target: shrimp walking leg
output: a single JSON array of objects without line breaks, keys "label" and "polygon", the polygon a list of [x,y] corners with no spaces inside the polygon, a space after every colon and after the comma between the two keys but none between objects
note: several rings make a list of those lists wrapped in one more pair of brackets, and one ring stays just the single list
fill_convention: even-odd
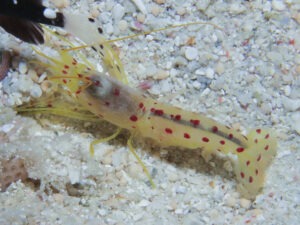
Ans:
[{"label": "shrimp walking leg", "polygon": [[127,145],[130,151],[134,156],[137,160],[140,165],[142,166],[143,170],[147,177],[152,187],[155,188],[155,184],[148,170],[145,165],[137,154],[133,146],[132,140],[134,136],[132,135],[131,135],[127,142]]},{"label": "shrimp walking leg", "polygon": [[119,135],[122,130],[122,128],[118,128],[116,132],[112,134],[112,135],[102,139],[98,139],[91,142],[90,145],[90,155],[93,156],[94,156],[94,146],[101,143],[110,141],[111,140],[115,138]]}]

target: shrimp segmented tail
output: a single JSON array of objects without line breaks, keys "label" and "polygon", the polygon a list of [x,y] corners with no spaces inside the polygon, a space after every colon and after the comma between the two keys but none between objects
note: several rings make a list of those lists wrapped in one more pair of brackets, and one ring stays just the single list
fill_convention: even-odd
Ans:
[{"label": "shrimp segmented tail", "polygon": [[238,158],[234,165],[234,169],[239,185],[240,191],[246,195],[252,197],[256,195],[263,186],[264,183],[265,173],[266,170],[272,161],[276,154],[276,150],[277,144],[275,138],[271,135],[269,130],[255,129],[250,132],[247,136],[248,139],[247,144],[247,148],[237,154]]}]

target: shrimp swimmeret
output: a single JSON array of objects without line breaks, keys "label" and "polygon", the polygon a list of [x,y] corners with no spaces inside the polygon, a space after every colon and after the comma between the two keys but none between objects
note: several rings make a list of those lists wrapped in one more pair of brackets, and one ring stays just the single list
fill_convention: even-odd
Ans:
[{"label": "shrimp swimmeret", "polygon": [[189,149],[203,149],[203,155],[211,154],[228,157],[232,163],[234,172],[239,184],[239,188],[244,196],[252,198],[256,196],[263,186],[264,178],[266,170],[276,153],[276,140],[268,130],[258,128],[249,132],[247,136],[244,136],[230,127],[222,125],[213,120],[208,118],[203,115],[191,112],[163,103],[158,102],[146,96],[140,92],[132,88],[113,78],[91,70],[71,57],[66,51],[60,51],[61,59],[54,59],[39,53],[47,58],[50,62],[47,66],[50,74],[49,79],[63,86],[72,97],[84,108],[101,118],[121,128],[129,130],[133,136],[139,135],[146,138],[150,138],[157,142],[160,146],[177,146]]}]

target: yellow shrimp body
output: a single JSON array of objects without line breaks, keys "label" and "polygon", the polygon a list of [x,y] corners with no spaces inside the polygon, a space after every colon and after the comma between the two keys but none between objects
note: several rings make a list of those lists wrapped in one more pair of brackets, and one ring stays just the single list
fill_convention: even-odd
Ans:
[{"label": "yellow shrimp body", "polygon": [[[106,76],[94,71],[87,71],[83,76],[88,80],[89,84],[82,88],[82,80],[78,85],[78,89],[74,92],[74,83],[72,83],[72,87],[74,95],[79,103],[91,112],[119,127],[127,129],[143,137],[151,138],[162,146],[178,146],[190,149],[203,149],[203,154],[212,154],[226,156],[232,161],[235,174],[239,182],[239,186],[245,196],[254,197],[263,186],[265,171],[276,153],[276,142],[269,132],[261,129],[257,129],[244,136],[231,128],[220,124],[213,120],[202,115],[180,109],[145,97],[142,93],[127,86],[111,77]],[[68,88],[68,82],[64,85]]]}]

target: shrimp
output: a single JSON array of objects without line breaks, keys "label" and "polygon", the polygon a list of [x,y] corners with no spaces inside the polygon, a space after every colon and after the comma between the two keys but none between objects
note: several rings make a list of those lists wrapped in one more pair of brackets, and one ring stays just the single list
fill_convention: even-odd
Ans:
[{"label": "shrimp", "polygon": [[[263,187],[265,173],[276,153],[276,141],[271,131],[267,129],[258,128],[251,131],[245,136],[231,128],[218,123],[212,119],[208,118],[204,115],[186,111],[180,108],[159,102],[132,88],[111,76],[92,70],[88,67],[74,59],[65,51],[60,51],[60,59],[54,59],[39,52],[39,54],[45,57],[50,61],[47,66],[50,75],[48,79],[62,85],[69,95],[73,97],[78,104],[98,117],[107,121],[115,125],[120,128],[130,130],[131,136],[128,141],[128,145],[131,151],[133,150],[131,139],[137,137],[142,137],[151,139],[161,146],[166,147],[174,146],[189,149],[202,149],[202,155],[214,155],[223,157],[227,157],[231,161],[238,184],[239,189],[244,196],[251,198],[255,197]],[[108,139],[114,138],[118,133]],[[93,155],[93,148],[91,152]]]}]

